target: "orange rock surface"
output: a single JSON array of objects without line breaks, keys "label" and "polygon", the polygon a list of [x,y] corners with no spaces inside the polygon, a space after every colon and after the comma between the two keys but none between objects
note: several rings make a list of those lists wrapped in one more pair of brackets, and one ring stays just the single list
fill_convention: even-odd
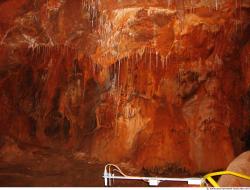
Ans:
[{"label": "orange rock surface", "polygon": [[2,137],[9,136],[18,142],[31,144],[63,150],[83,151],[91,157],[102,162],[112,162],[116,163],[127,162],[138,168],[161,173],[175,168],[190,173],[207,172],[226,168],[233,158],[250,147],[250,66],[250,2],[246,0],[182,0],[150,0],[119,0],[38,0],[34,1],[22,0],[5,0],[0,3],[0,133]]}]

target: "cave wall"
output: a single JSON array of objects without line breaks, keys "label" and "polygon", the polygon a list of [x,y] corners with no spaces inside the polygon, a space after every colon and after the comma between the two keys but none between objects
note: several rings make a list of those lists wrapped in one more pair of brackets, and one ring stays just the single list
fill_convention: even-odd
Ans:
[{"label": "cave wall", "polygon": [[155,0],[149,1],[81,0],[35,0],[6,0],[0,2],[0,130],[1,138],[9,136],[20,142],[58,149],[66,149],[85,152],[92,157],[102,162],[130,162],[138,168],[152,169],[177,167],[192,173],[212,171],[225,168],[234,157],[243,151],[250,148],[250,128],[249,124],[250,104],[250,3],[246,0],[235,1],[231,0],[216,1],[212,0],[171,0],[165,1]]}]

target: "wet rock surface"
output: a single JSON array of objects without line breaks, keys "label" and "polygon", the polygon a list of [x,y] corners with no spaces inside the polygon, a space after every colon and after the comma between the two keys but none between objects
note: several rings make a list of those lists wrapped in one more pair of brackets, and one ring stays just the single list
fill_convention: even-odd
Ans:
[{"label": "wet rock surface", "polygon": [[[183,1],[147,1],[141,0],[133,1],[97,0],[72,1],[66,0],[30,1],[7,0],[0,2],[0,131],[3,143],[9,138],[20,144],[24,143],[42,148],[48,148],[56,152],[83,152],[84,154],[75,156],[79,158],[85,155],[91,160],[97,160],[101,163],[111,162],[118,163],[129,163],[139,170],[153,171],[153,173],[166,173],[174,168],[182,175],[209,172],[226,168],[233,158],[245,150],[249,150],[250,76],[250,42],[250,3],[246,0],[236,1],[232,0],[224,1],[207,0]],[[2,148],[1,155],[10,155],[1,159],[15,163],[15,155],[27,154],[17,149],[16,145],[9,142],[8,148]]]}]

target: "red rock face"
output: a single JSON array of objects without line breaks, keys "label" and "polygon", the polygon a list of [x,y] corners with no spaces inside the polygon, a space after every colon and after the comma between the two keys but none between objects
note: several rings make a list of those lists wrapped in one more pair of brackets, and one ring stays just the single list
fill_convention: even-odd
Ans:
[{"label": "red rock face", "polygon": [[20,142],[58,149],[81,150],[103,162],[129,162],[138,167],[158,172],[178,168],[191,173],[212,171],[225,168],[234,157],[249,147],[250,76],[250,47],[249,43],[250,35],[250,5],[247,0],[235,1],[231,0],[217,1],[212,0],[180,1],[120,1],[110,0],[80,1],[59,0],[37,1],[26,1],[7,0],[0,3],[0,35],[1,39],[0,58],[0,131],[2,136],[8,135]]}]

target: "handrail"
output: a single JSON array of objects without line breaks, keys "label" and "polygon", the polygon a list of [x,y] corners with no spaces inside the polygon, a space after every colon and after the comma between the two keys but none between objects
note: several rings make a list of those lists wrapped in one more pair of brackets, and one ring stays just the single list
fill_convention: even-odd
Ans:
[{"label": "handrail", "polygon": [[[215,176],[228,175],[232,175],[238,177],[248,180],[250,180],[250,176],[245,175],[240,173],[229,171],[222,171],[210,173],[206,175],[202,178],[177,178],[157,177],[149,177],[131,176],[127,175],[124,173],[122,171],[117,165],[113,164],[107,164],[105,167],[103,176],[105,184],[105,186],[111,186],[115,179],[126,180],[141,180],[146,182],[151,186],[158,186],[161,182],[165,181],[186,182],[190,185],[200,185],[198,186],[203,187],[208,184],[205,182],[207,181],[214,187],[220,187],[218,183],[212,178]],[[119,173],[121,175],[115,175],[115,172]]]},{"label": "handrail", "polygon": [[[200,186],[202,182],[202,178],[175,178],[157,177],[145,177],[135,176],[131,176],[124,174],[118,166],[113,164],[107,164],[105,167],[103,176],[105,184],[105,186],[111,186],[115,179],[126,180],[141,180],[146,182],[150,185],[148,186],[158,186],[161,182],[165,181],[184,182],[188,183],[190,185],[198,185]],[[115,176],[114,172],[118,172],[120,175]]]}]

